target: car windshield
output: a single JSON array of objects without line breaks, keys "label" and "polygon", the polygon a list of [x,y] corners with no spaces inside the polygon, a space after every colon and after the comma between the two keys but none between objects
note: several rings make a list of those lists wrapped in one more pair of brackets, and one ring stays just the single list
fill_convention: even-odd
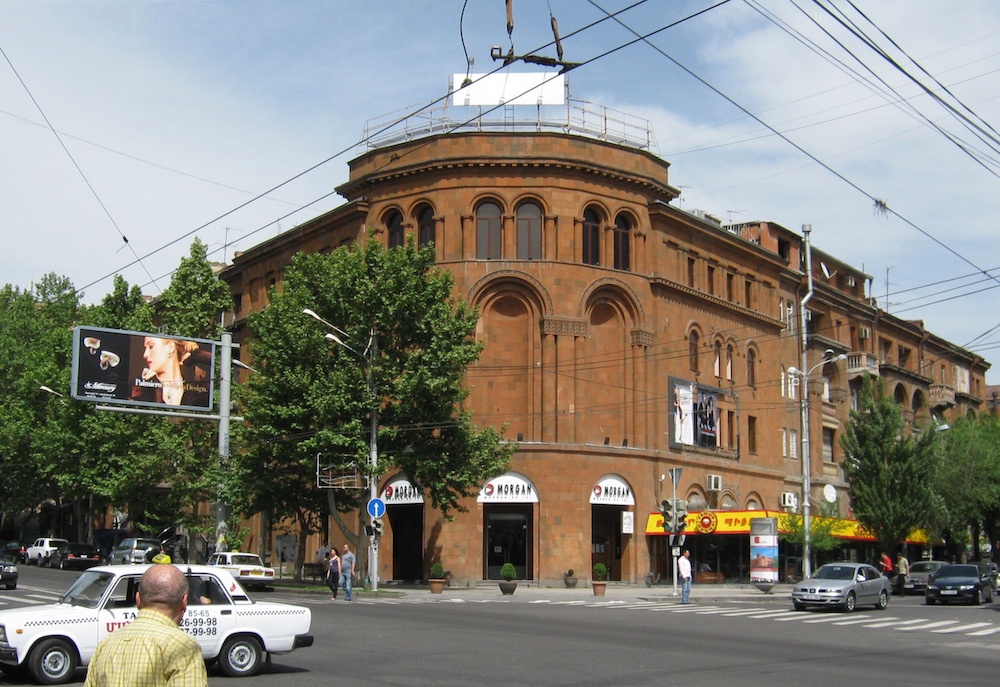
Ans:
[{"label": "car windshield", "polygon": [[139,550],[153,548],[160,548],[160,542],[154,539],[140,539],[136,541],[135,548]]},{"label": "car windshield", "polygon": [[115,573],[89,571],[82,574],[64,594],[59,598],[58,603],[65,603],[82,606],[89,608],[97,608],[108,586],[115,577]]},{"label": "car windshield", "polygon": [[823,565],[813,577],[817,579],[842,580],[853,580],[856,573],[856,568],[852,566],[836,565]]},{"label": "car windshield", "polygon": [[925,573],[934,571],[936,568],[940,567],[941,564],[921,562],[911,564],[909,571],[911,573]]},{"label": "car windshield", "polygon": [[261,560],[258,556],[251,554],[244,554],[240,555],[232,555],[232,563],[236,565],[254,565],[261,566],[262,564]]},{"label": "car windshield", "polygon": [[934,576],[937,578],[955,577],[962,578],[977,578],[980,576],[978,567],[971,565],[948,565],[939,569]]}]

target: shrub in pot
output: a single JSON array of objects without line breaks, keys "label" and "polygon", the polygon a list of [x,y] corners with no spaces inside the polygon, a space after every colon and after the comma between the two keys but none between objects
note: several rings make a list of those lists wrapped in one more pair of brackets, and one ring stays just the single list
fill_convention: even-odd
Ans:
[{"label": "shrub in pot", "polygon": [[504,595],[509,595],[513,593],[517,585],[516,579],[517,575],[516,569],[512,563],[505,563],[500,570],[500,575],[503,581],[499,583],[500,589]]},{"label": "shrub in pot", "polygon": [[445,583],[445,572],[443,566],[440,562],[432,564],[429,571],[428,580],[431,592],[438,594],[442,593]]},{"label": "shrub in pot", "polygon": [[576,588],[577,580],[574,576],[574,569],[568,569],[564,574],[564,582],[567,588]]},{"label": "shrub in pot", "polygon": [[606,588],[607,568],[603,563],[596,563],[593,568],[593,576],[592,587],[595,595],[604,597]]}]

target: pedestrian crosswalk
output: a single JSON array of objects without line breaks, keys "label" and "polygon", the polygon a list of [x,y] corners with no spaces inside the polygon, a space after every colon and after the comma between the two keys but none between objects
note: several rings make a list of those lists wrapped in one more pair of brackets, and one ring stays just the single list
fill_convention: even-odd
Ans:
[{"label": "pedestrian crosswalk", "polygon": [[[925,633],[956,636],[985,637],[1000,633],[1000,622],[923,618],[906,619],[877,612],[844,613],[823,611],[805,612],[774,604],[766,605],[748,605],[740,602],[716,604],[701,603],[684,605],[671,601],[629,601],[581,599],[568,600],[548,599],[533,599],[525,603],[533,605],[565,606],[597,611],[666,613],[699,615],[781,622],[798,622],[806,625],[827,626],[849,626],[912,633]],[[356,597],[353,603],[387,605],[454,604],[497,604],[516,603],[512,599],[504,597],[488,598],[461,598],[432,595],[413,595],[393,598],[375,598]],[[341,603],[312,599],[296,599],[289,597],[287,601],[323,605]]]}]

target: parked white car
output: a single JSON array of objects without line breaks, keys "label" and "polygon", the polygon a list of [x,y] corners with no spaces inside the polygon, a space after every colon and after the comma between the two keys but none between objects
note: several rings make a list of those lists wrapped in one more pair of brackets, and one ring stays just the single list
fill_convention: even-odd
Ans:
[{"label": "parked white car", "polygon": [[60,545],[68,543],[68,540],[60,538],[37,538],[31,546],[26,549],[26,563],[29,564],[33,563],[40,566],[46,563],[49,557]]},{"label": "parked white car", "polygon": [[209,558],[208,565],[213,566],[219,566],[227,570],[245,587],[263,587],[274,579],[275,572],[273,568],[264,566],[260,557],[256,554],[232,551],[230,552],[216,552]]},{"label": "parked white car", "polygon": [[[99,642],[111,633],[127,625],[138,615],[134,596],[140,579],[149,565],[94,567],[82,573],[55,604],[0,611],[0,671],[15,676],[29,674],[41,684],[58,684],[72,681],[77,668],[88,665]],[[280,654],[312,645],[311,612],[308,608],[282,603],[253,601],[228,570],[217,567],[177,564],[189,579],[189,605],[179,627],[199,641],[205,660],[217,659],[221,670],[229,677],[249,676],[257,673],[267,653]]]}]

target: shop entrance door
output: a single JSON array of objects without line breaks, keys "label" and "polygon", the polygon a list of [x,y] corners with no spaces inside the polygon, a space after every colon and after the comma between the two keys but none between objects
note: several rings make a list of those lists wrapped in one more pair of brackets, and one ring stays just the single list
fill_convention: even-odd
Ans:
[{"label": "shop entrance door", "polygon": [[486,552],[484,558],[486,562],[485,579],[499,580],[501,565],[510,562],[517,571],[517,579],[527,580],[532,578],[532,566],[530,546],[532,539],[532,504],[517,504],[513,505],[487,505],[484,509],[484,519]]},{"label": "shop entrance door", "polygon": [[392,537],[392,579],[398,581],[420,581],[423,577],[423,514],[424,508],[422,504],[400,504],[387,506],[387,511]]}]

